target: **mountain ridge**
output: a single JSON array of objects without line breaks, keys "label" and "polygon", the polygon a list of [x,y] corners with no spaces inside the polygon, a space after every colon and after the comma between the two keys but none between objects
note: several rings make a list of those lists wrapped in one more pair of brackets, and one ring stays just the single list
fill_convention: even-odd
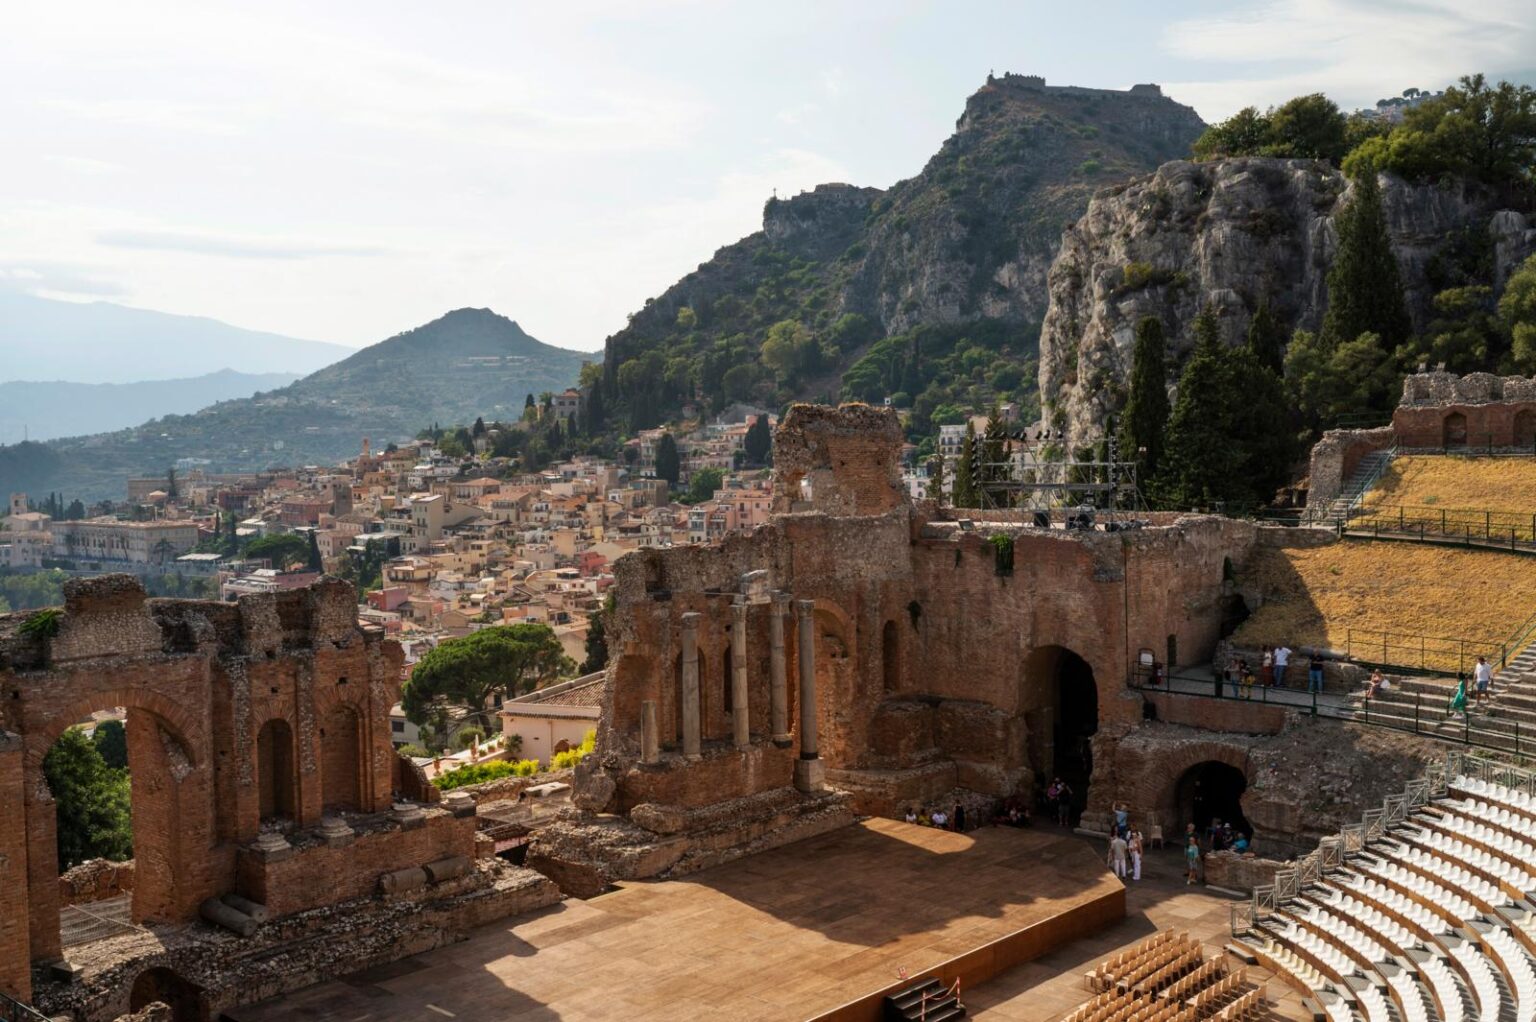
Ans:
[{"label": "mountain ridge", "polygon": [[434,422],[468,422],[478,415],[520,416],[526,395],[573,386],[588,354],[543,344],[511,320],[488,310],[455,310],[428,323],[380,341],[287,386],[252,397],[220,402],[186,415],[161,416],[129,429],[0,448],[0,490],[56,491],[86,500],[121,497],[126,477],[162,471],[182,458],[207,459],[210,472],[247,471],[282,465],[333,464],[356,453],[364,436],[379,444],[407,438]]},{"label": "mountain ridge", "polygon": [[284,372],[302,376],[349,356],[356,348],[237,327],[212,318],[155,311],[102,301],[86,303],[64,302],[0,288],[0,373],[0,382],[36,380],[40,377],[55,377],[61,364],[70,365],[71,383],[125,383],[197,377],[226,368],[248,373]]}]

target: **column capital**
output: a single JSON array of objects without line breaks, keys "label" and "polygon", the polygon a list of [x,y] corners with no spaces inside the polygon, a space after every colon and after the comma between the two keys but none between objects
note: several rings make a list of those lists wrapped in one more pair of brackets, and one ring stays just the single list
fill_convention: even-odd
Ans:
[{"label": "column capital", "polygon": [[700,612],[693,611],[683,613],[680,617],[681,627],[686,630],[695,630],[702,616]]},{"label": "column capital", "polygon": [[815,600],[801,599],[794,602],[796,615],[800,618],[808,618],[813,614],[815,606]]},{"label": "column capital", "polygon": [[770,595],[771,602],[776,612],[782,613],[787,611],[792,598],[789,593],[779,590],[775,590]]}]

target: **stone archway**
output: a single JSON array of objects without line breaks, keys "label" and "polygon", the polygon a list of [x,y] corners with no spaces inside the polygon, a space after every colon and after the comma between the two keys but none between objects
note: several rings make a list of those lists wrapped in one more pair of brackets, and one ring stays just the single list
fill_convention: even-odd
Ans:
[{"label": "stone archway", "polygon": [[1092,737],[1098,732],[1099,716],[1098,688],[1092,667],[1083,657],[1065,646],[1052,645],[1035,648],[1025,662],[1018,709],[1024,717],[1028,734],[1026,760],[1036,776],[1047,779],[1059,777],[1072,788],[1075,805],[1080,809],[1088,803],[1088,788],[1093,774]]},{"label": "stone archway", "polygon": [[1536,410],[1526,408],[1516,413],[1513,420],[1512,440],[1514,445],[1521,448],[1536,447]]},{"label": "stone archway", "polygon": [[297,820],[297,777],[293,731],[287,721],[281,718],[272,718],[264,723],[259,731],[257,745],[257,774],[259,797],[259,814],[261,820]]},{"label": "stone archway", "polygon": [[1179,821],[1193,822],[1201,835],[1213,820],[1220,820],[1245,833],[1251,833],[1252,829],[1241,808],[1241,799],[1247,788],[1247,778],[1241,769],[1218,760],[1207,760],[1187,768],[1179,777],[1174,787],[1174,798]]},{"label": "stone archway", "polygon": [[[1161,826],[1167,841],[1180,842],[1186,823],[1195,822],[1196,815],[1225,817],[1222,810],[1246,817],[1241,811],[1241,801],[1253,776],[1246,747],[1215,741],[1196,741],[1150,758],[1141,769],[1146,775],[1137,789],[1141,794],[1133,807],[1149,811]],[[1201,804],[1196,812],[1194,782],[1201,781]]]},{"label": "stone archway", "polygon": [[1447,449],[1466,447],[1468,442],[1467,421],[1466,416],[1459,412],[1451,412],[1445,416],[1442,422],[1442,446]]}]

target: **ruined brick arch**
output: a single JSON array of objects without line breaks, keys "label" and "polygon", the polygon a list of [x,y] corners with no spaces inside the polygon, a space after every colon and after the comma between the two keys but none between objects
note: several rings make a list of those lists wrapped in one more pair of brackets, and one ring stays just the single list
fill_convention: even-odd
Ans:
[{"label": "ruined brick arch", "polygon": [[155,692],[134,688],[108,688],[78,695],[59,712],[51,715],[41,730],[30,732],[22,731],[26,744],[26,766],[29,771],[41,771],[44,758],[62,734],[91,713],[106,707],[123,707],[130,716],[136,711],[148,714],[174,739],[194,769],[204,766],[208,753],[193,739],[206,731],[203,726],[189,717],[183,704]]},{"label": "ruined brick arch", "polygon": [[829,656],[836,658],[853,658],[856,653],[857,630],[851,617],[841,606],[830,600],[819,598],[814,600],[814,617],[816,625],[816,650],[818,658]]},{"label": "ruined brick arch", "polygon": [[169,968],[158,966],[143,971],[134,979],[129,999],[130,1011],[137,1012],[156,1001],[170,1007],[172,1022],[206,1022],[210,1013],[203,990]]},{"label": "ruined brick arch", "polygon": [[260,820],[279,819],[297,820],[299,803],[298,754],[295,738],[295,730],[291,722],[282,716],[273,716],[261,722],[256,729],[257,738],[255,750],[259,813]]},{"label": "ruined brick arch", "polygon": [[1450,412],[1442,419],[1442,446],[1446,448],[1463,447],[1467,446],[1468,440],[1468,429],[1466,415],[1460,412]]},{"label": "ruined brick arch", "polygon": [[1254,771],[1246,748],[1228,743],[1201,741],[1181,747],[1174,753],[1160,758],[1150,765],[1143,796],[1139,801],[1142,806],[1155,813],[1162,822],[1166,837],[1175,838],[1182,832],[1184,809],[1181,805],[1181,789],[1191,772],[1207,764],[1220,764],[1232,768],[1243,776],[1245,784],[1251,784]]}]

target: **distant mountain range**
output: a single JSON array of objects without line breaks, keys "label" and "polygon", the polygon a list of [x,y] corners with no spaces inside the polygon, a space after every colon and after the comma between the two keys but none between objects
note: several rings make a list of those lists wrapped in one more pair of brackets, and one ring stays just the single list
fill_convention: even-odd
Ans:
[{"label": "distant mountain range", "polygon": [[67,380],[80,383],[118,383],[182,379],[220,372],[308,374],[348,356],[355,348],[238,328],[212,319],[136,309],[105,302],[73,303],[0,290],[0,381],[31,380]]},{"label": "distant mountain range", "polygon": [[0,443],[16,443],[28,438],[41,441],[64,436],[118,430],[160,415],[191,413],[216,402],[249,397],[263,391],[284,387],[300,377],[293,373],[249,374],[227,369],[191,378],[147,381],[121,384],[22,381],[0,382]]},{"label": "distant mountain range", "polygon": [[434,421],[447,425],[483,417],[520,415],[526,395],[575,385],[587,355],[546,345],[524,332],[517,323],[486,309],[462,309],[366,348],[287,386],[249,398],[220,402],[193,414],[163,416],[131,429],[0,448],[0,492],[60,492],[70,499],[122,499],[127,477],[162,472],[182,458],[207,459],[209,471],[244,471],[276,466],[333,463],[356,454],[365,436],[377,447],[411,436]]}]

